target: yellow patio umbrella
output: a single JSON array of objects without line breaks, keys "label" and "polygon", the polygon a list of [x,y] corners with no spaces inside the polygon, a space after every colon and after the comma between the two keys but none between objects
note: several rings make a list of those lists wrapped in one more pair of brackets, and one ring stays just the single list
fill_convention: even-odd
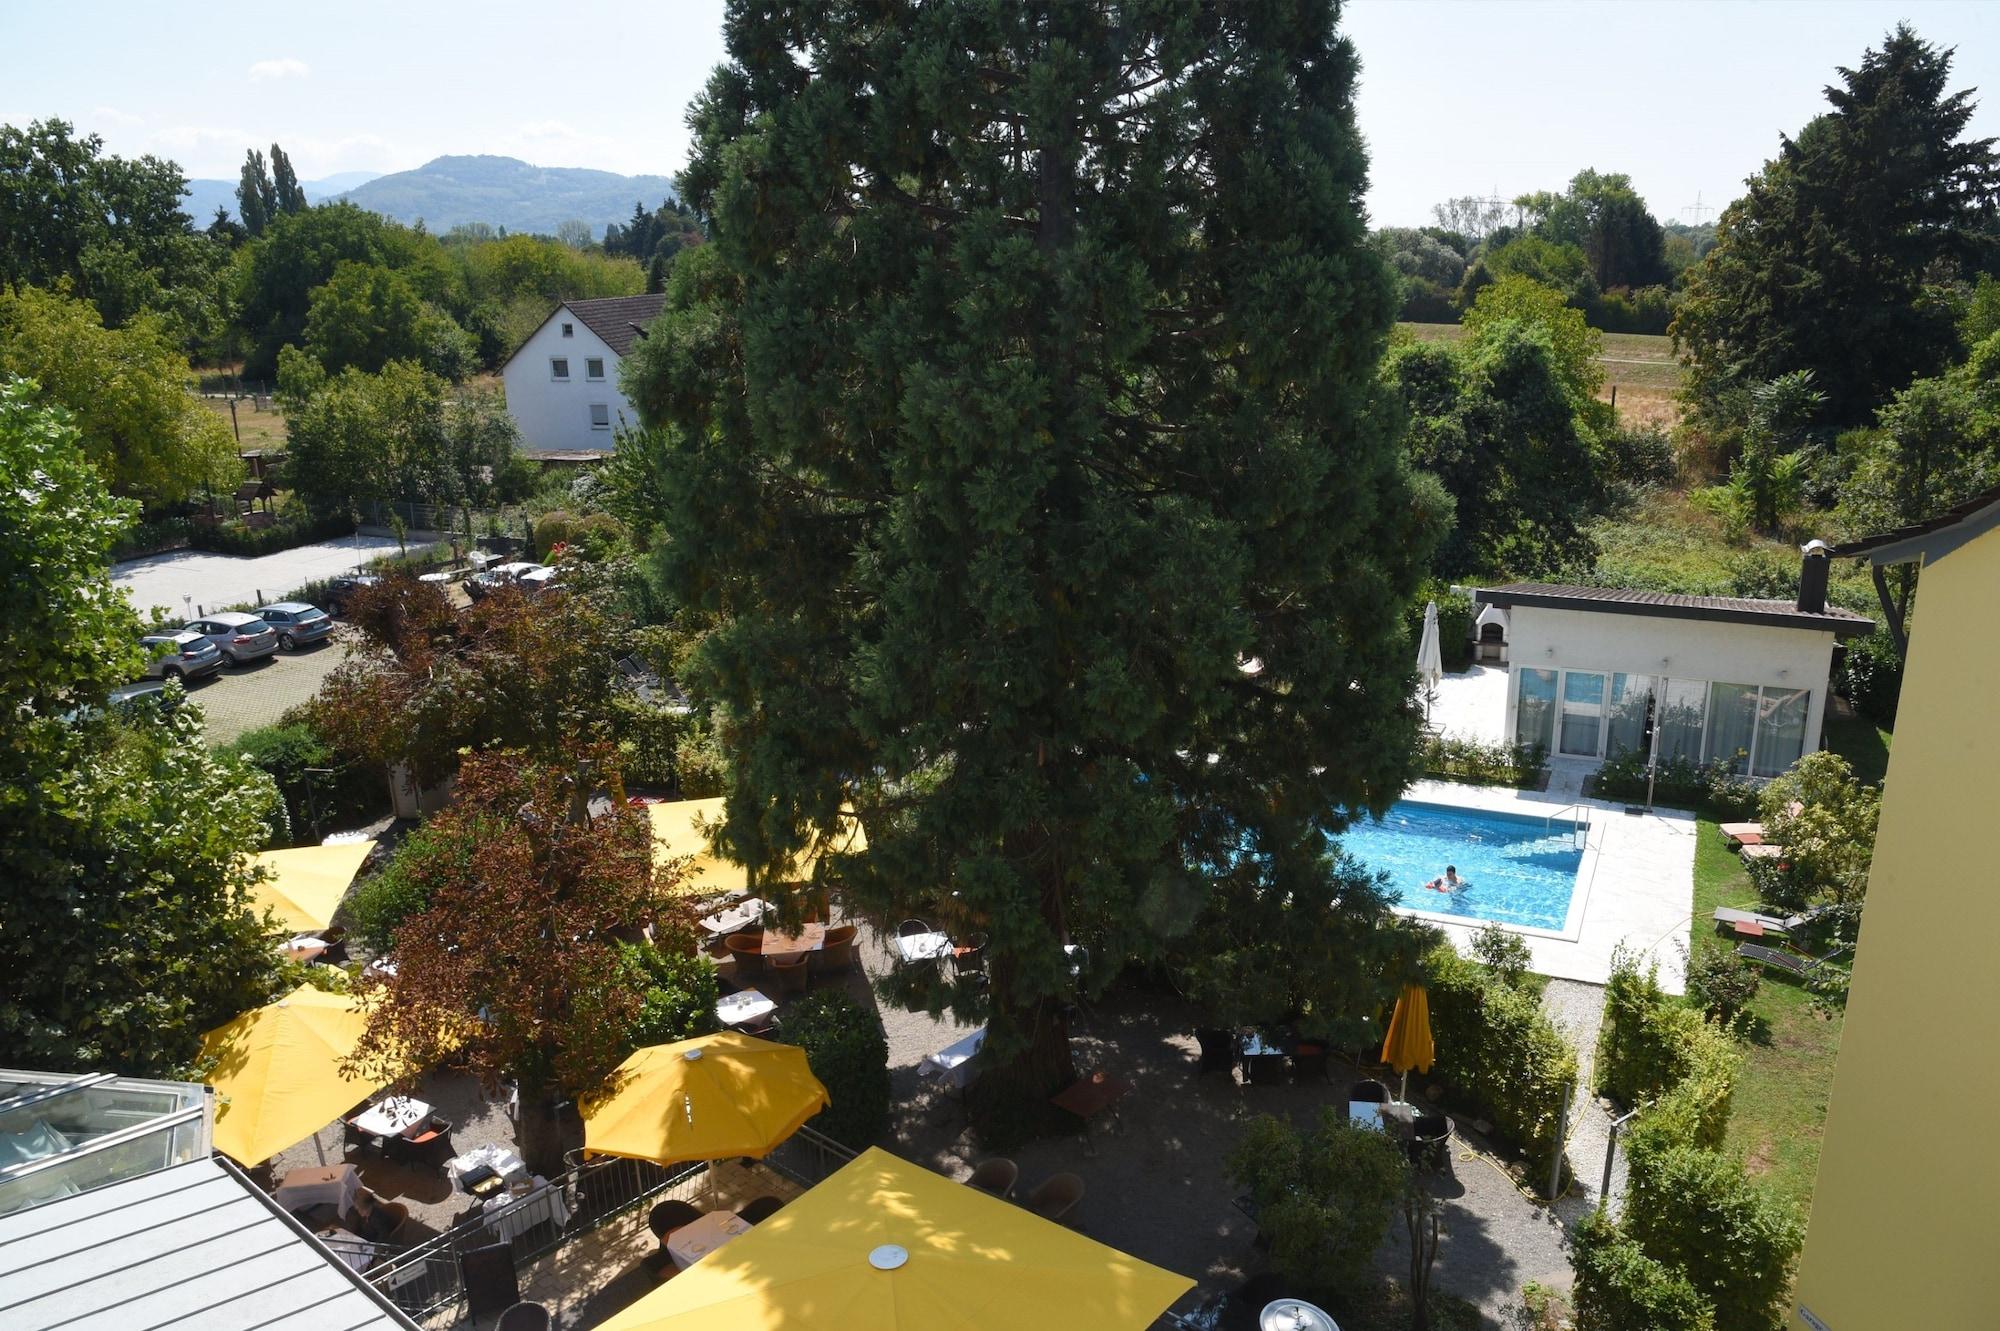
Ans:
[{"label": "yellow patio umbrella", "polygon": [[665,1163],[764,1155],[791,1136],[803,1123],[830,1103],[827,1090],[811,1072],[803,1049],[727,1032],[635,1051],[616,1071],[613,1090],[584,1107],[586,1151]]},{"label": "yellow patio umbrella", "polygon": [[251,893],[258,908],[270,907],[285,926],[295,931],[311,931],[328,926],[343,897],[376,842],[371,840],[261,852],[252,859],[267,872]]},{"label": "yellow patio umbrella", "polygon": [[213,1139],[216,1148],[244,1165],[254,1165],[312,1135],[387,1083],[349,1077],[339,1066],[360,1039],[367,1022],[354,997],[302,986],[277,1001],[242,1014],[204,1036],[203,1056],[219,1060],[206,1080],[216,1090],[219,1103]]},{"label": "yellow patio umbrella", "polygon": [[975,1189],[874,1148],[608,1320],[600,1331],[892,1331],[896,1328],[952,1327],[955,1331],[1031,1327],[1039,1331],[1136,1331],[1149,1326],[1195,1282],[1149,1264]]},{"label": "yellow patio umbrella", "polygon": [[1434,1063],[1435,1049],[1428,1012],[1427,992],[1420,985],[1406,985],[1396,1004],[1381,1052],[1381,1059],[1402,1075],[1402,1098],[1407,1101],[1407,1078],[1411,1067],[1426,1073]]},{"label": "yellow patio umbrella", "polygon": [[[671,859],[688,858],[685,875],[681,890],[701,895],[749,890],[747,868],[715,852],[709,832],[724,819],[724,799],[714,798],[650,804],[647,809],[653,836],[653,860],[656,867]],[[832,837],[831,850],[843,853],[863,851],[868,845],[858,819],[846,815]],[[810,853],[780,881],[805,881],[810,875],[818,857]]]}]

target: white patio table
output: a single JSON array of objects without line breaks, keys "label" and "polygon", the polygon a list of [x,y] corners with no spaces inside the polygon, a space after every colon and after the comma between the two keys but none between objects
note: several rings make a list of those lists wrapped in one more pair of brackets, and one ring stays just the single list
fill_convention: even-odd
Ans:
[{"label": "white patio table", "polygon": [[733,1212],[717,1210],[706,1213],[699,1219],[669,1233],[666,1247],[677,1268],[684,1270],[733,1238],[747,1232],[752,1227]]},{"label": "white patio table", "polygon": [[919,1076],[936,1076],[946,1085],[962,1091],[970,1083],[973,1073],[972,1061],[982,1045],[986,1031],[983,1025],[958,1041],[944,1049],[928,1055],[918,1065]]}]

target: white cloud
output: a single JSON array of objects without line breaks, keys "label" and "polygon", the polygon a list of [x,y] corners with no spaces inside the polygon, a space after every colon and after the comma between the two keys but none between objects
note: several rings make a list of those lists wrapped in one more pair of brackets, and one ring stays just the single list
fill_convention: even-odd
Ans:
[{"label": "white cloud", "polygon": [[286,58],[259,60],[248,66],[248,75],[251,80],[260,82],[293,78],[304,78],[310,73],[309,66],[300,59]]},{"label": "white cloud", "polygon": [[[269,152],[271,139],[239,128],[183,124],[159,128],[146,136],[146,150],[174,158],[192,178],[234,178],[248,149]],[[335,138],[282,134],[278,140],[302,180],[313,180],[347,170],[393,171],[416,165],[423,158],[413,157],[409,148],[368,133]]]}]

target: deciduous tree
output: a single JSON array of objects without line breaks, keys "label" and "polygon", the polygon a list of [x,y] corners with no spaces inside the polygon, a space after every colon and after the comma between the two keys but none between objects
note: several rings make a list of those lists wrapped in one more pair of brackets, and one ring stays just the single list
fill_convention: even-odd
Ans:
[{"label": "deciduous tree", "polygon": [[[1064,1010],[1075,986],[1061,944],[1081,941],[1094,959],[1080,983],[1093,991],[1232,887],[1216,866],[1254,861],[1250,891],[1332,873],[1327,840],[1356,810],[1389,802],[1405,780],[1416,725],[1397,610],[1413,590],[1440,517],[1409,484],[1373,382],[1396,302],[1393,282],[1364,241],[1365,157],[1352,115],[1357,61],[1328,2],[1291,6],[899,5],[872,11],[786,3],[731,6],[725,64],[692,111],[697,143],[681,184],[712,238],[676,261],[666,312],[626,365],[645,422],[665,430],[666,560],[682,603],[719,616],[697,669],[732,768],[722,844],[764,880],[850,804],[860,809],[870,847],[840,864],[858,903],[990,937],[990,994],[912,986],[905,997],[988,1017],[984,1103],[1038,1105],[1073,1074]],[[1382,898],[1363,882],[1333,908],[1379,914]]]}]

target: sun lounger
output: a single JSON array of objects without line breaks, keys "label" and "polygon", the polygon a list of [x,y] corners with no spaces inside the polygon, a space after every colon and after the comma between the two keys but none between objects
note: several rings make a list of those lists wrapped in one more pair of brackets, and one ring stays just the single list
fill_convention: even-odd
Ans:
[{"label": "sun lounger", "polygon": [[1752,844],[1745,843],[1740,848],[1740,853],[1744,858],[1773,859],[1783,857],[1784,851],[1782,847],[1762,843]]},{"label": "sun lounger", "polygon": [[1804,979],[1846,950],[1844,946],[1836,949],[1821,958],[1806,957],[1755,944],[1743,943],[1734,948],[1737,955],[1769,965]]},{"label": "sun lounger", "polygon": [[1730,929],[1740,933],[1763,933],[1788,935],[1799,930],[1835,908],[1830,905],[1818,905],[1788,917],[1780,917],[1773,915],[1724,907],[1714,908],[1713,919],[1719,930]]},{"label": "sun lounger", "polygon": [[1763,825],[1759,822],[1735,822],[1719,824],[1719,830],[1725,841],[1732,846],[1761,844],[1763,837]]}]

